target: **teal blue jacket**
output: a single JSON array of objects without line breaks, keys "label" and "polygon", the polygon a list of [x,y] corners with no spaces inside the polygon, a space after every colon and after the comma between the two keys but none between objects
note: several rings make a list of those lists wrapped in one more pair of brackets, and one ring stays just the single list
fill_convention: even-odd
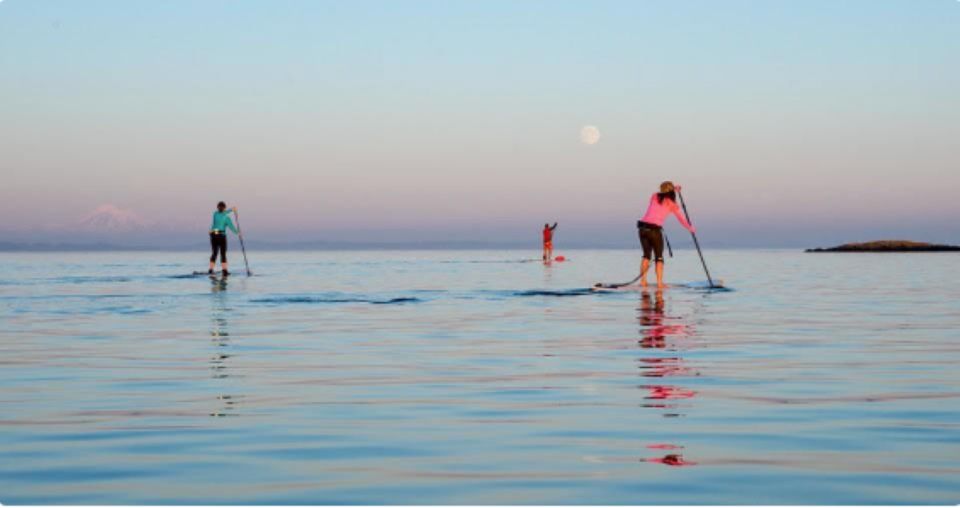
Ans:
[{"label": "teal blue jacket", "polygon": [[233,211],[229,209],[223,212],[217,211],[213,212],[213,218],[211,228],[211,232],[216,231],[223,233],[226,233],[227,227],[235,233],[239,233],[238,232],[229,215]]}]

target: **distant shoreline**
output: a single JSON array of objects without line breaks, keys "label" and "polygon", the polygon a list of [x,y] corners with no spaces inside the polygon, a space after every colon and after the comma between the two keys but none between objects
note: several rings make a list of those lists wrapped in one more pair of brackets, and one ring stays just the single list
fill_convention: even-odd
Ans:
[{"label": "distant shoreline", "polygon": [[927,252],[960,252],[960,246],[937,244],[900,240],[883,240],[859,243],[850,243],[828,248],[822,248],[806,249],[805,252],[812,253],[828,253],[832,252],[841,253],[882,253]]}]

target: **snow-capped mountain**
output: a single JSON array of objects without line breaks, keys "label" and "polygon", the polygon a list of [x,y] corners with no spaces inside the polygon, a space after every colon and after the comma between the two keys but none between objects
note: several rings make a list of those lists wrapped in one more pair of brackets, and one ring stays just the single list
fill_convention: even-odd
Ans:
[{"label": "snow-capped mountain", "polygon": [[103,204],[87,215],[81,218],[77,224],[74,230],[93,233],[129,233],[145,230],[148,226],[147,222],[134,212],[122,209],[111,204]]}]

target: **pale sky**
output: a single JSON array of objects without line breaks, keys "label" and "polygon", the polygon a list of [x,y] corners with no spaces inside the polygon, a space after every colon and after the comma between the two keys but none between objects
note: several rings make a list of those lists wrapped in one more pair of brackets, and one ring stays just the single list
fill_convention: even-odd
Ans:
[{"label": "pale sky", "polygon": [[[173,230],[203,234],[215,202],[222,199],[241,207],[245,229],[271,239],[460,239],[473,237],[536,241],[543,222],[561,221],[558,237],[582,245],[636,242],[632,226],[661,179],[680,182],[704,241],[727,245],[823,245],[848,240],[898,237],[960,244],[960,99],[960,2],[953,0],[399,1],[153,1],[3,0],[0,9],[0,238],[70,223],[103,203],[113,203]],[[580,130],[595,125],[602,135],[595,145],[582,144]]]}]

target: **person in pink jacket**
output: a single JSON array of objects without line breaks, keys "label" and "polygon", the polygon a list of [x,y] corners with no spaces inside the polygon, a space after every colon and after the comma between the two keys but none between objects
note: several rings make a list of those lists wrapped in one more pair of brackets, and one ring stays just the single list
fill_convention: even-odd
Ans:
[{"label": "person in pink jacket", "polygon": [[662,228],[668,215],[673,214],[684,227],[692,233],[696,232],[695,227],[688,222],[676,201],[676,194],[681,188],[666,180],[660,186],[660,192],[654,194],[650,197],[648,209],[643,217],[637,223],[639,237],[643,251],[643,258],[641,265],[640,286],[647,286],[646,276],[650,266],[651,258],[656,262],[657,288],[663,288],[664,260],[663,256],[664,240]]}]

